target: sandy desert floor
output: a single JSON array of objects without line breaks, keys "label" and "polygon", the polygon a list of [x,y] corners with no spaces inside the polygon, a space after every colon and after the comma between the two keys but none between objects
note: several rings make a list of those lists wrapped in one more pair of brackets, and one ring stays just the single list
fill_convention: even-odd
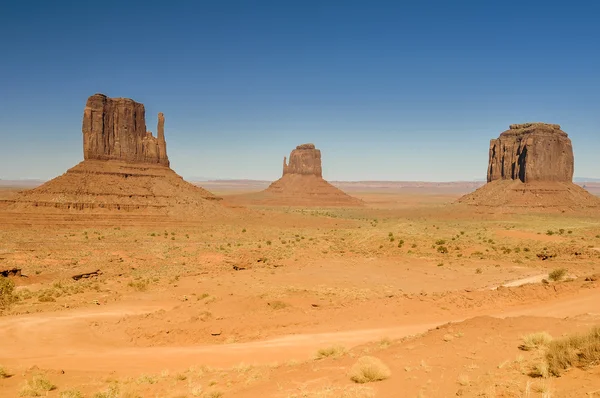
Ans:
[{"label": "sandy desert floor", "polygon": [[[555,338],[586,332],[600,322],[600,212],[493,213],[451,204],[460,195],[453,193],[351,191],[367,203],[362,209],[244,206],[244,196],[227,191],[222,202],[233,217],[197,221],[142,214],[38,213],[0,213],[0,269],[21,268],[24,277],[14,278],[16,303],[5,307],[0,318],[0,396],[102,397],[349,397],[600,397],[600,367],[574,367],[557,376],[534,377],[546,352],[543,346],[527,350],[519,348],[531,333],[546,332]],[[360,384],[351,380],[356,365],[375,357],[385,364],[383,381]],[[71,276],[100,269],[100,276],[74,281]],[[11,189],[2,189],[0,198],[13,197]]]}]

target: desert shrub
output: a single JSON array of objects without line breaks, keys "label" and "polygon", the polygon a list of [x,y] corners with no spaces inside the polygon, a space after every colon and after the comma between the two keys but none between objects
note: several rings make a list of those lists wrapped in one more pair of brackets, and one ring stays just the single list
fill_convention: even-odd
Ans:
[{"label": "desert shrub", "polygon": [[0,366],[0,379],[8,378],[10,375],[6,370],[4,367]]},{"label": "desert shrub", "polygon": [[537,377],[548,378],[550,375],[548,364],[545,360],[534,365],[529,373],[529,376],[533,377]]},{"label": "desert shrub", "polygon": [[477,274],[481,274],[482,273],[482,269],[481,268],[477,268],[475,272]]},{"label": "desert shrub", "polygon": [[319,349],[316,354],[315,359],[322,359],[331,357],[333,358],[337,358],[345,354],[346,350],[343,346],[335,345],[336,346],[332,346],[325,348]]},{"label": "desert shrub", "polygon": [[212,391],[206,393],[201,397],[206,398],[219,398],[223,397],[223,393],[220,391]]},{"label": "desert shrub", "polygon": [[20,392],[20,397],[35,397],[42,396],[43,393],[55,390],[58,387],[51,382],[43,375],[38,374],[33,376],[31,380],[27,380],[26,383],[22,388]]},{"label": "desert shrub", "polygon": [[59,398],[82,398],[84,397],[82,393],[78,390],[67,390],[63,391],[59,394]]},{"label": "desert shrub", "polygon": [[549,333],[545,332],[536,332],[538,333],[533,333],[523,336],[523,344],[519,347],[521,350],[528,351],[540,348],[545,347],[552,341],[552,337]]},{"label": "desert shrub", "polygon": [[435,244],[438,245],[442,245],[446,244],[446,240],[440,239],[436,241]]},{"label": "desert shrub", "polygon": [[114,384],[113,384],[109,386],[107,390],[94,394],[93,398],[118,398],[120,397],[120,393],[118,385]]},{"label": "desert shrub", "polygon": [[14,289],[15,285],[13,281],[9,278],[4,277],[0,277],[0,311],[10,308],[11,305],[17,301],[18,297],[14,293]]},{"label": "desert shrub", "polygon": [[560,235],[564,234],[565,230],[561,228],[560,230],[559,228],[559,234],[562,234]]},{"label": "desert shrub", "polygon": [[283,309],[289,306],[288,305],[288,304],[282,301],[276,300],[274,301],[269,303],[268,305],[272,308],[276,310]]},{"label": "desert shrub", "polygon": [[548,279],[552,280],[553,281],[559,281],[562,279],[563,279],[567,272],[567,269],[563,268],[559,268],[552,271],[548,274]]},{"label": "desert shrub", "polygon": [[390,369],[379,359],[371,356],[365,356],[358,359],[358,361],[351,367],[349,374],[350,379],[359,384],[384,380],[390,377],[391,373]]},{"label": "desert shrub", "polygon": [[56,300],[49,291],[43,291],[38,297],[38,301],[43,302],[55,302]]},{"label": "desert shrub", "polygon": [[140,279],[142,280],[130,281],[128,284],[128,286],[133,288],[138,291],[146,291],[148,287],[149,283],[149,280]]},{"label": "desert shrub", "polygon": [[594,365],[600,364],[600,327],[595,327],[587,333],[579,335],[573,335],[558,339],[549,343],[545,358],[548,365],[548,370],[551,375],[558,376],[564,371],[572,367],[585,368]]},{"label": "desert shrub", "polygon": [[546,235],[550,235],[548,236],[554,235],[554,231],[550,230],[547,230]]},{"label": "desert shrub", "polygon": [[448,253],[448,248],[444,246],[439,246],[437,249],[438,252],[444,254]]},{"label": "desert shrub", "polygon": [[273,243],[269,240],[267,240],[266,243],[267,245],[271,245]]}]

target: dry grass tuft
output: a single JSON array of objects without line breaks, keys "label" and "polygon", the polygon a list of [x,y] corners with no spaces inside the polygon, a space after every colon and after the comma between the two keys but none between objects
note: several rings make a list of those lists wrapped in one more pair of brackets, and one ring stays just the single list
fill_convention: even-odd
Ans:
[{"label": "dry grass tuft", "polygon": [[332,358],[338,358],[342,356],[346,353],[346,349],[342,346],[336,345],[337,346],[332,346],[325,348],[319,349],[315,357],[317,360],[331,357]]},{"label": "dry grass tuft", "polygon": [[537,377],[548,378],[550,375],[548,364],[546,361],[542,361],[542,362],[535,364],[529,374],[529,376],[533,377]]},{"label": "dry grass tuft", "polygon": [[375,398],[375,393],[372,388],[364,386],[355,386],[350,386],[338,387],[330,386],[317,390],[311,390],[307,391],[303,389],[301,392],[288,395],[287,398]]},{"label": "dry grass tuft", "polygon": [[573,335],[558,339],[551,342],[548,347],[545,357],[550,374],[558,377],[564,371],[572,367],[585,368],[600,364],[600,327],[595,327],[587,333],[580,335]]},{"label": "dry grass tuft", "polygon": [[548,344],[552,341],[552,337],[549,333],[545,332],[536,332],[538,333],[533,333],[523,336],[523,344],[519,346],[520,350],[529,351],[548,346]]},{"label": "dry grass tuft", "polygon": [[391,376],[391,371],[380,359],[369,356],[365,356],[358,359],[358,361],[351,367],[349,374],[351,380],[357,383],[365,383],[385,380]]},{"label": "dry grass tuft", "polygon": [[84,397],[82,393],[80,391],[76,390],[64,390],[66,391],[62,391],[59,395],[59,398],[82,398]]},{"label": "dry grass tuft", "polygon": [[0,366],[0,379],[4,379],[10,377],[10,375],[6,370],[5,368]]},{"label": "dry grass tuft", "polygon": [[43,375],[34,375],[31,380],[26,381],[26,384],[22,388],[20,392],[20,397],[36,397],[40,396],[44,393],[55,390],[58,387],[51,382]]}]

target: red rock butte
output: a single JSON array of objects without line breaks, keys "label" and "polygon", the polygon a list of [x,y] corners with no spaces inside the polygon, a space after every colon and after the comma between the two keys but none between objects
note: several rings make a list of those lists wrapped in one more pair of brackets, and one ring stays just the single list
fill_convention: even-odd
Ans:
[{"label": "red rock butte", "polygon": [[496,139],[490,141],[487,179],[488,183],[474,192],[460,198],[459,202],[478,206],[501,207],[548,208],[567,208],[574,209],[600,206],[600,200],[582,188],[572,183],[574,168],[574,155],[571,141],[559,125],[542,123],[513,124]]},{"label": "red rock butte", "polygon": [[127,98],[110,98],[102,94],[96,94],[88,98],[84,111],[82,128],[84,160],[63,174],[34,189],[22,192],[15,198],[2,203],[15,210],[54,209],[76,211],[150,211],[173,215],[180,210],[186,214],[204,214],[219,212],[222,206],[213,202],[216,198],[212,193],[185,181],[171,169],[167,154],[164,128],[165,118],[161,112],[158,116],[158,136],[154,137],[146,128],[144,105]]},{"label": "red rock butte", "polygon": [[282,177],[270,185],[263,193],[261,202],[280,205],[305,206],[360,206],[364,203],[358,199],[348,195],[323,179],[322,174],[321,151],[312,144],[304,144],[296,147],[289,156],[289,163],[284,156]]}]

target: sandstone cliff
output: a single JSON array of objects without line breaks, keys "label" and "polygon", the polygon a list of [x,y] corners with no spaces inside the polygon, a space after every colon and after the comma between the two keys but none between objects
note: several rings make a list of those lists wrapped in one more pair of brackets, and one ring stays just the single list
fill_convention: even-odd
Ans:
[{"label": "sandstone cliff", "polygon": [[146,129],[144,105],[127,98],[110,98],[102,94],[96,94],[88,98],[84,112],[82,129],[83,135],[84,160],[118,160],[133,163],[148,163],[169,166],[169,162],[166,152],[166,144],[164,134],[164,116],[159,113],[158,126],[158,137],[156,138]]},{"label": "sandstone cliff", "polygon": [[288,165],[287,160],[284,156],[283,169],[283,175],[290,174],[310,175],[314,175],[318,177],[322,177],[321,154],[320,150],[316,149],[314,144],[304,144],[298,146],[291,152]]},{"label": "sandstone cliff", "polygon": [[490,143],[487,176],[488,183],[475,191],[460,198],[458,202],[476,206],[481,206],[500,211],[505,207],[513,211],[518,207],[528,211],[535,209],[562,211],[589,208],[599,208],[600,200],[582,188],[572,183],[574,167],[574,157],[571,141],[559,125],[541,123],[513,124],[496,139],[492,139]]},{"label": "sandstone cliff", "polygon": [[120,98],[113,99],[97,93],[89,98],[84,111],[83,124],[84,160],[63,174],[34,189],[22,192],[13,199],[0,201],[0,206],[19,211],[74,211],[107,212],[119,211],[146,212],[189,217],[223,216],[230,213],[224,208],[213,201],[221,199],[204,189],[186,182],[169,167],[164,132],[164,114],[158,113],[158,134],[156,138],[146,131],[144,106],[130,99]]},{"label": "sandstone cliff", "polygon": [[315,148],[315,144],[305,144],[297,146],[290,154],[289,164],[284,156],[283,176],[259,194],[252,197],[257,203],[273,205],[314,206],[362,206],[363,202],[356,198],[352,197],[330,184],[322,178],[321,151]]},{"label": "sandstone cliff", "polygon": [[574,170],[574,159],[572,145],[568,135],[560,129],[560,125],[540,123],[512,124],[509,130],[505,131],[496,139],[492,139],[490,143],[487,181],[504,180],[519,180],[523,182],[544,181],[556,181],[571,182]]}]

